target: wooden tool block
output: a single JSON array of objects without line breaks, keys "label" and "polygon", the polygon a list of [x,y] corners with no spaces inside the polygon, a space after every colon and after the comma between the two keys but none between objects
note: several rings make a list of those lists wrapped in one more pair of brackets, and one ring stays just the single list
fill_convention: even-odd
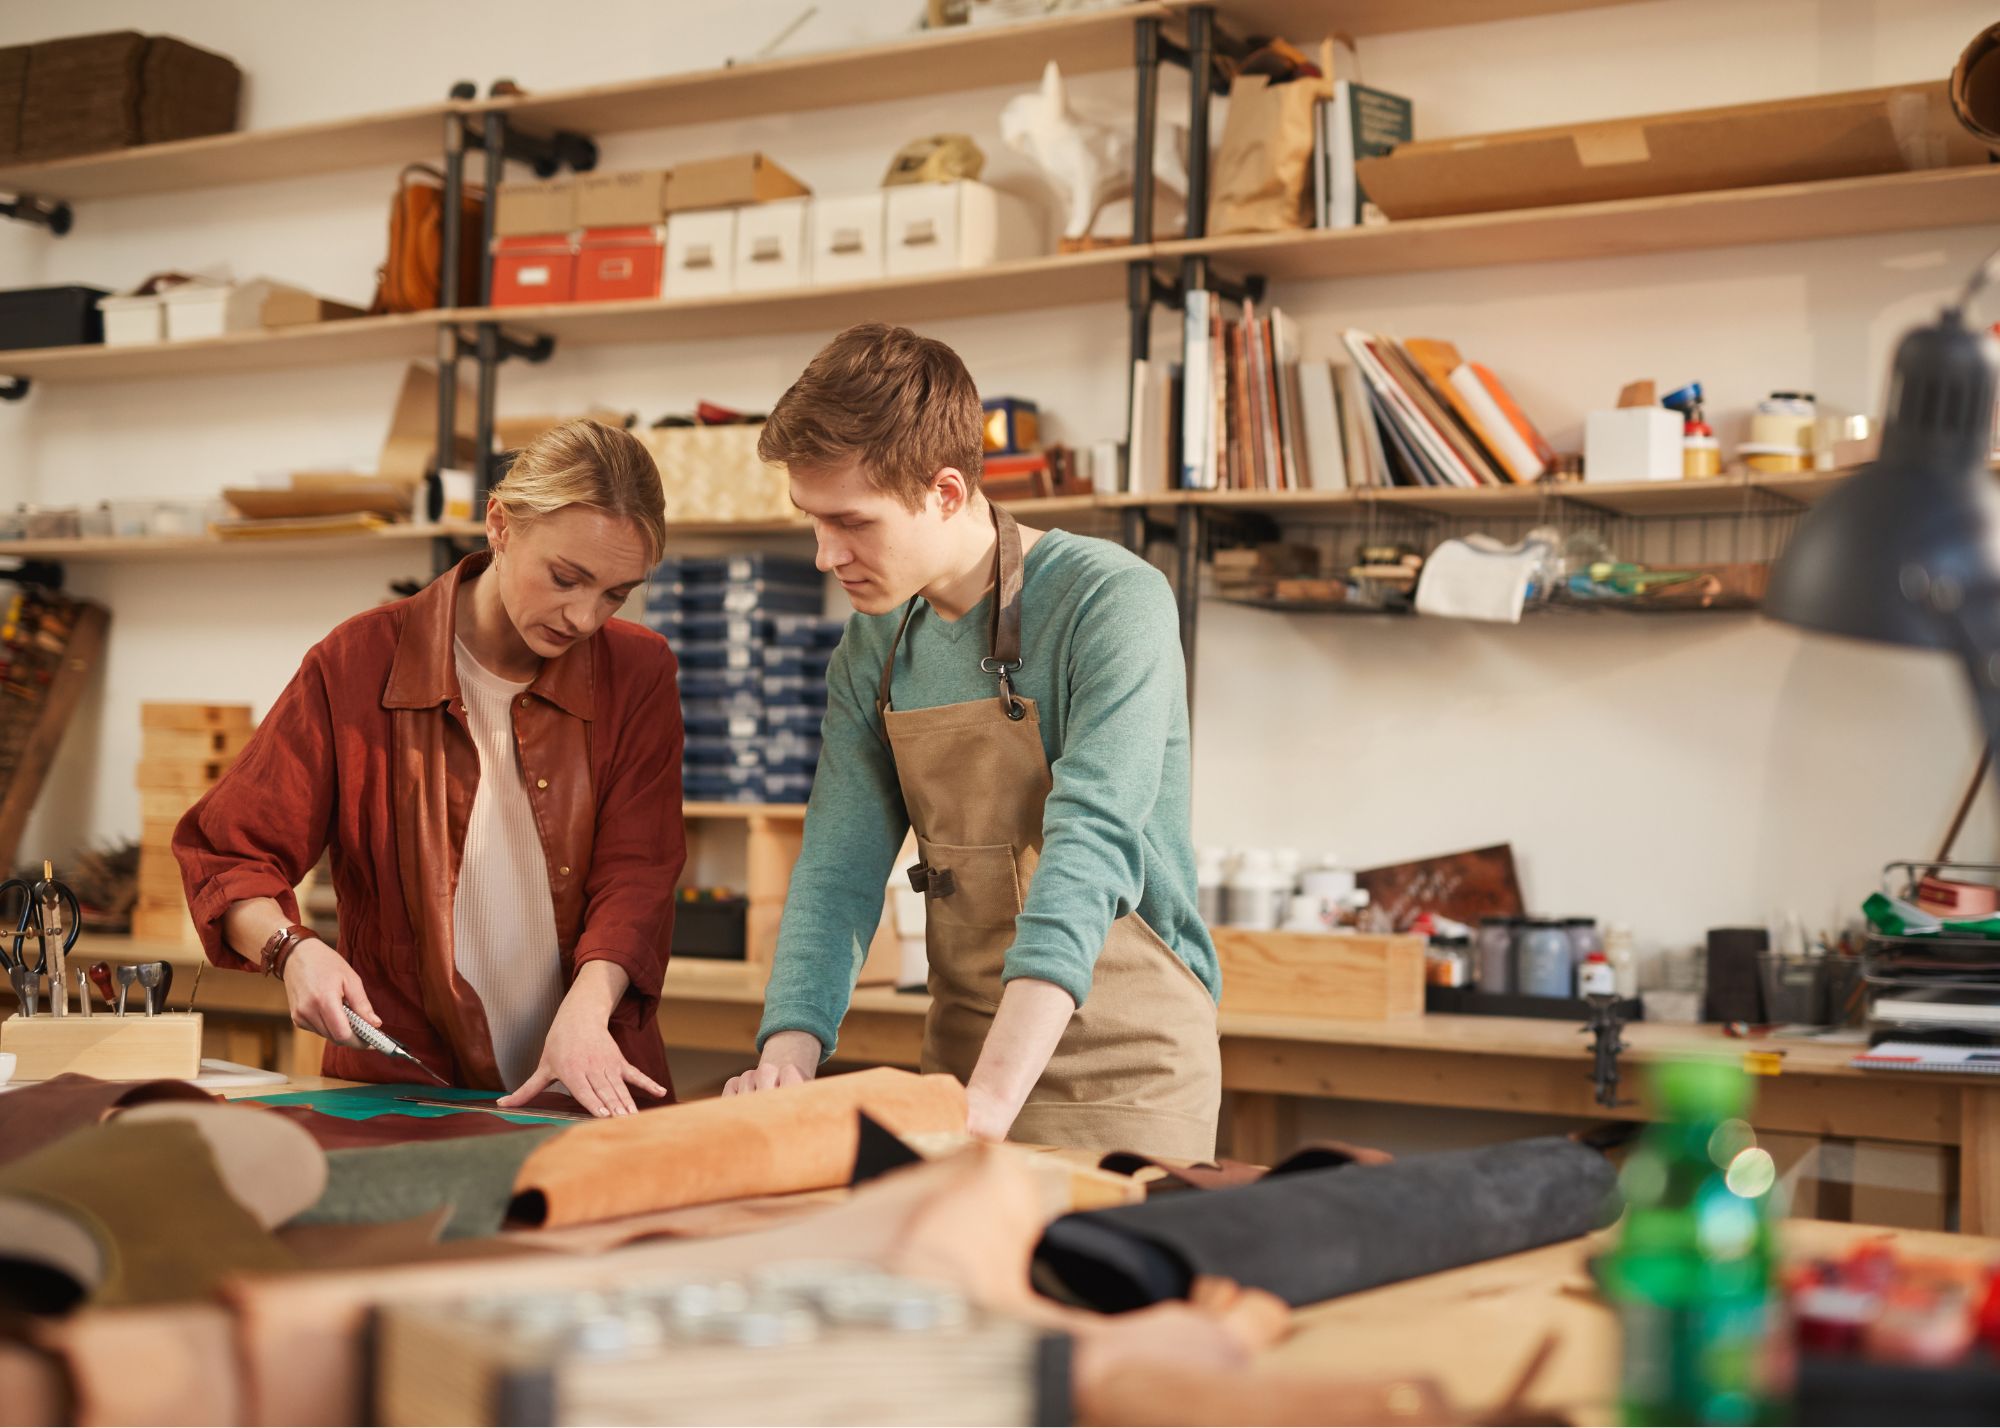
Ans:
[{"label": "wooden tool block", "polygon": [[1342,1019],[1384,1020],[1424,1014],[1425,940],[1422,936],[1271,932],[1217,927],[1213,933],[1221,967],[1224,1011]]},{"label": "wooden tool block", "polygon": [[198,731],[249,731],[253,726],[251,707],[247,705],[163,703],[141,703],[141,730]]},{"label": "wooden tool block", "polygon": [[[30,1018],[15,1014],[0,1023],[0,1049],[18,1056],[15,1079],[40,1082],[70,1072],[111,1080],[187,1079],[197,1075],[200,1069],[203,1014],[188,1012],[120,1016],[102,1011],[88,1017],[75,1013],[59,1018],[45,1014]],[[128,1008],[132,996],[144,997],[142,987],[128,991]]]}]

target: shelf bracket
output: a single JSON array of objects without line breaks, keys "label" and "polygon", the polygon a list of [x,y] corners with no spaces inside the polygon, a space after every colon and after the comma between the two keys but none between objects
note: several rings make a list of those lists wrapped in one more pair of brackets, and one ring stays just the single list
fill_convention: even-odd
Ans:
[{"label": "shelf bracket", "polygon": [[21,222],[45,227],[56,237],[66,236],[73,227],[73,210],[67,202],[47,199],[24,193],[0,202],[0,215]]},{"label": "shelf bracket", "polygon": [[13,557],[20,562],[0,577],[11,583],[24,586],[35,586],[52,590],[61,590],[64,585],[65,571],[61,562]]},{"label": "shelf bracket", "polygon": [[23,400],[29,395],[32,387],[32,379],[24,377],[16,377],[0,382],[0,400],[15,402]]},{"label": "shelf bracket", "polygon": [[[501,150],[503,158],[531,166],[538,178],[552,178],[564,168],[580,173],[595,170],[599,156],[595,140],[574,131],[559,130],[547,137],[523,133],[504,123]],[[464,120],[465,148],[483,152],[486,148],[485,115]]]},{"label": "shelf bracket", "polygon": [[496,335],[497,343],[497,360],[519,359],[530,364],[540,364],[549,360],[555,349],[555,338],[549,334],[539,334],[531,339],[523,339],[512,337],[499,331]]}]

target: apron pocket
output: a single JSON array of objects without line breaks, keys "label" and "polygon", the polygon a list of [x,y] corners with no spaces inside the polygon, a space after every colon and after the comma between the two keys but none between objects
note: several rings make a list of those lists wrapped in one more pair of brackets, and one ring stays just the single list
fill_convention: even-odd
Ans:
[{"label": "apron pocket", "polygon": [[919,855],[927,868],[948,876],[950,891],[940,896],[926,895],[926,922],[935,927],[985,931],[1004,930],[1011,941],[1012,927],[1023,906],[1017,860],[1012,845],[951,845],[919,840]]}]

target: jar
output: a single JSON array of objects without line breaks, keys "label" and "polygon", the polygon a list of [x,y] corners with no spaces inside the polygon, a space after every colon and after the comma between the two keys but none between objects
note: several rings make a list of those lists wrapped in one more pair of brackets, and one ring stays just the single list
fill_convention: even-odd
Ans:
[{"label": "jar", "polygon": [[1471,950],[1468,938],[1458,937],[1432,937],[1426,955],[1426,975],[1428,984],[1448,988],[1466,987],[1471,981]]},{"label": "jar", "polygon": [[1198,910],[1204,924],[1212,928],[1223,924],[1225,909],[1225,884],[1228,878],[1229,858],[1225,850],[1214,848],[1202,848],[1197,855]]},{"label": "jar", "polygon": [[1614,925],[1606,930],[1604,938],[1604,951],[1613,971],[1618,997],[1623,1001],[1637,998],[1640,990],[1633,933],[1630,928]]},{"label": "jar", "polygon": [[1515,948],[1516,990],[1523,995],[1567,999],[1573,995],[1573,959],[1572,944],[1565,922],[1553,919],[1530,919],[1521,926]]},{"label": "jar", "polygon": [[1484,992],[1498,994],[1511,993],[1514,989],[1513,947],[1519,919],[1502,916],[1489,916],[1481,919],[1476,937],[1476,977],[1479,988]]},{"label": "jar", "polygon": [[1310,893],[1298,893],[1291,897],[1283,928],[1287,932],[1326,933],[1330,930],[1330,907],[1321,898]]},{"label": "jar", "polygon": [[1604,951],[1603,941],[1596,921],[1590,918],[1572,917],[1564,920],[1565,930],[1571,941],[1572,951],[1572,970],[1579,969],[1592,954]]},{"label": "jar", "polygon": [[1279,872],[1268,850],[1250,849],[1240,854],[1226,887],[1225,907],[1227,926],[1255,930],[1277,930],[1288,911],[1293,885],[1292,876]]}]

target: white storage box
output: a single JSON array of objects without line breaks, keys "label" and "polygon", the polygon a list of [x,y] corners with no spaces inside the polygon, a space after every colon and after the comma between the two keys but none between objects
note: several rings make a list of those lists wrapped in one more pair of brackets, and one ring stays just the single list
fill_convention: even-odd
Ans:
[{"label": "white storage box", "polygon": [[736,291],[774,291],[806,285],[806,243],[810,200],[801,198],[745,207],[737,210],[734,279]]},{"label": "white storage box", "polygon": [[201,340],[241,332],[327,320],[339,316],[358,315],[354,309],[325,301],[304,290],[263,279],[227,285],[184,284],[163,292],[166,336],[169,341]]},{"label": "white storage box", "polygon": [[886,190],[885,272],[892,277],[975,268],[1035,256],[1041,251],[1039,226],[1031,209],[1020,199],[975,181],[961,180],[944,183],[898,186]]},{"label": "white storage box", "polygon": [[104,297],[97,302],[103,317],[104,345],[113,346],[156,344],[165,340],[166,324],[163,294]]},{"label": "white storage box", "polygon": [[1586,482],[1629,482],[1680,479],[1683,475],[1683,450],[1684,418],[1678,413],[1657,405],[1592,411],[1586,417],[1584,475]]},{"label": "white storage box", "polygon": [[734,291],[734,253],[737,211],[726,209],[672,214],[667,223],[666,260],[663,288],[665,297],[676,299],[726,295]]},{"label": "white storage box", "polygon": [[878,280],[884,276],[885,193],[881,191],[813,201],[810,217],[811,239],[808,278],[815,286]]}]

